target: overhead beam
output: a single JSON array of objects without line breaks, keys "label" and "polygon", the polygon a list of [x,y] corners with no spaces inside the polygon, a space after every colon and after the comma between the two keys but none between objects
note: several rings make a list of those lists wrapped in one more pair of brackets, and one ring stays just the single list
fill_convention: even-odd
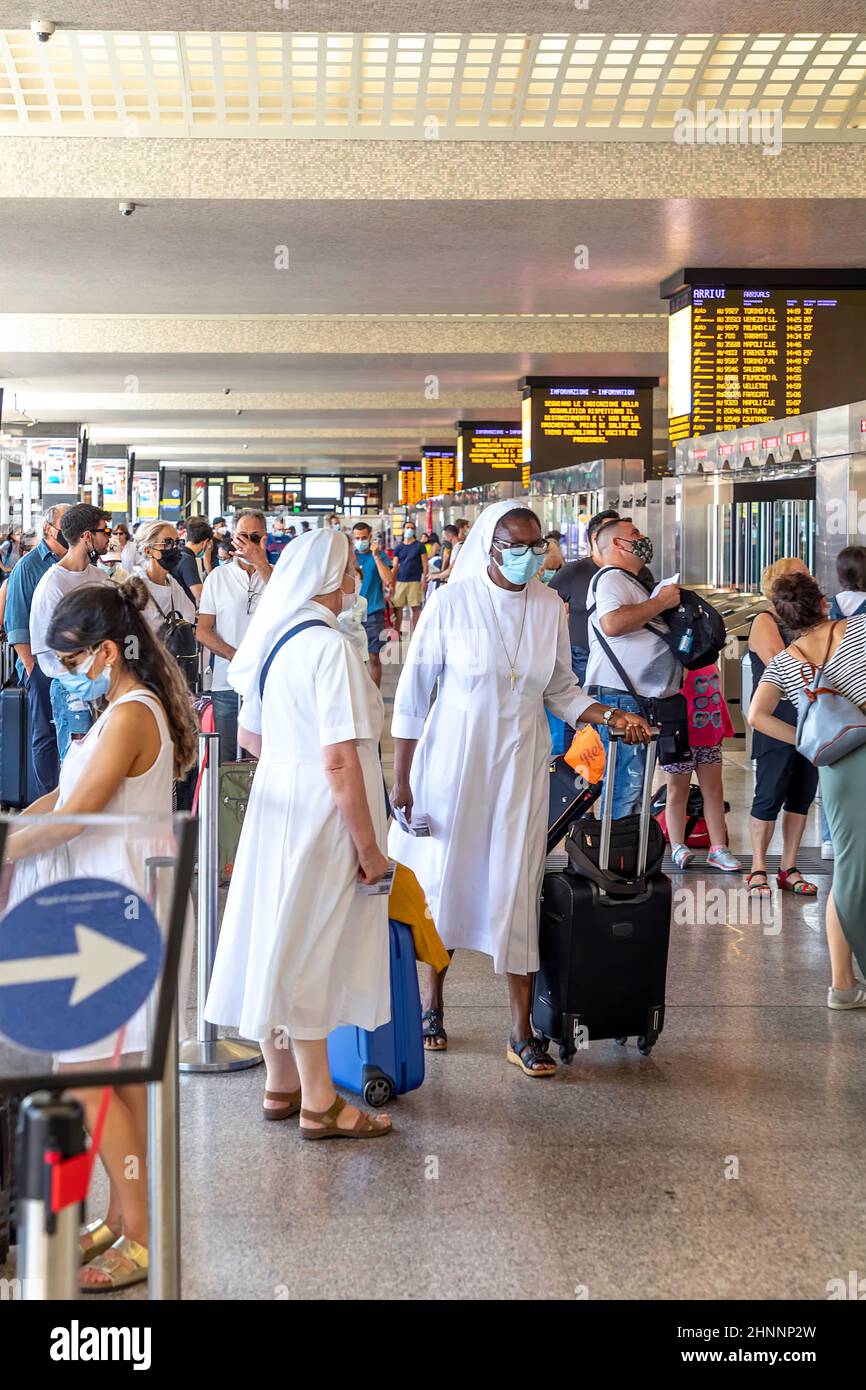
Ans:
[{"label": "overhead beam", "polygon": [[568,199],[801,199],[805,189],[819,191],[822,198],[866,197],[866,158],[861,144],[833,142],[829,133],[808,143],[785,142],[777,155],[765,154],[761,146],[678,145],[670,138],[649,142],[453,141],[217,139],[124,137],[8,136],[0,140],[0,198],[79,198],[141,201],[176,199],[434,200],[541,201]]}]

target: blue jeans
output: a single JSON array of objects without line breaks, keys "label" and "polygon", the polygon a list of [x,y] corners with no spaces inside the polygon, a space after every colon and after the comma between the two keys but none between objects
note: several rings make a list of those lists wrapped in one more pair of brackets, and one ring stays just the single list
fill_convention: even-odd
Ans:
[{"label": "blue jeans", "polygon": [[54,677],[51,681],[50,696],[52,715],[55,728],[60,762],[64,762],[73,738],[86,734],[92,726],[94,719],[91,707],[80,700],[75,701],[78,708],[70,708],[68,694],[60,681]]},{"label": "blue jeans", "polygon": [[[588,651],[576,645],[571,645],[571,658],[572,670],[581,686],[584,685],[586,671],[589,655]],[[576,732],[570,725],[565,724],[565,751],[569,748]]]},{"label": "blue jeans", "polygon": [[[646,751],[643,744],[628,745],[621,741],[617,745],[616,765],[613,792],[612,819],[621,819],[640,810]],[[627,712],[638,714],[642,712],[636,700],[631,696],[612,689],[595,687],[589,692],[602,703]],[[609,745],[609,731],[603,726],[599,726],[598,730],[607,756]]]},{"label": "blue jeans", "polygon": [[30,758],[32,778],[32,800],[45,795],[57,788],[59,773],[58,747],[52,720],[51,679],[47,677],[36,662],[30,675],[25,674],[23,682],[28,706]]},{"label": "blue jeans", "polygon": [[822,842],[831,842],[832,839],[828,820],[822,798],[822,827],[821,836]]},{"label": "blue jeans", "polygon": [[238,754],[237,745],[238,731],[238,720],[240,705],[240,695],[232,689],[211,691],[215,730],[220,735],[220,762],[236,761]]}]

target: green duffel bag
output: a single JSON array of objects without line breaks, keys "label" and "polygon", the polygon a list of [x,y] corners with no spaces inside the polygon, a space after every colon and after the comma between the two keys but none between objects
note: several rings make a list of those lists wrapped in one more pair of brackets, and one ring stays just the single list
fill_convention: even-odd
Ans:
[{"label": "green duffel bag", "polygon": [[255,760],[225,762],[220,766],[219,785],[218,849],[220,880],[225,881],[231,878],[256,765]]}]

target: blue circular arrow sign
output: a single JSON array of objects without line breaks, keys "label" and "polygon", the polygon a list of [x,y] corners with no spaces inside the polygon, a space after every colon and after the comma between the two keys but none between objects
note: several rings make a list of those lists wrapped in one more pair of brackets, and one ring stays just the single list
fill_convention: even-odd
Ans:
[{"label": "blue circular arrow sign", "polygon": [[62,881],[23,899],[0,923],[0,1033],[16,1045],[41,1052],[53,1052],[82,1047],[102,1039],[130,1020],[148,996],[158,976],[164,952],[160,929],[149,904],[137,892],[109,880],[82,878]]}]

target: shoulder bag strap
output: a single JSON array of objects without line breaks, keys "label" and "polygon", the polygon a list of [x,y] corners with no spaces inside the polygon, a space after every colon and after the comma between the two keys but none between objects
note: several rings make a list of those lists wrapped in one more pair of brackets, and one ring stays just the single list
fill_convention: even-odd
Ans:
[{"label": "shoulder bag strap", "polygon": [[266,680],[273,661],[280,650],[289,640],[301,632],[312,627],[330,627],[327,623],[318,619],[309,619],[295,626],[282,635],[269,655],[262,668],[259,685],[260,698],[263,697]]},{"label": "shoulder bag strap", "polygon": [[828,662],[834,635],[839,620],[831,621],[827,644],[823,659],[817,666],[807,658],[805,653],[798,649],[796,643],[791,643],[787,649],[791,654],[795,653],[800,660],[800,673],[804,688],[810,698],[814,699],[817,695],[826,693],[831,694],[836,692],[830,687],[815,687],[812,683],[822,674]]}]

